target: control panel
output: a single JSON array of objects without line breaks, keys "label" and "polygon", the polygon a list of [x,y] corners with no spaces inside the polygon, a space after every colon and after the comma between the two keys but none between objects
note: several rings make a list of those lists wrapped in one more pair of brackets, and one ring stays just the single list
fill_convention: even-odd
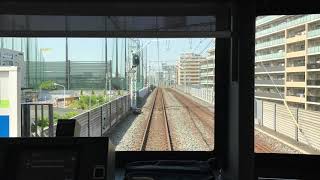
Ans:
[{"label": "control panel", "polygon": [[41,180],[45,179],[50,180],[108,180],[114,179],[114,148],[108,139],[105,137],[76,138],[72,137],[58,137],[54,138],[4,138],[0,139],[0,180],[24,180],[28,179],[33,180]]}]

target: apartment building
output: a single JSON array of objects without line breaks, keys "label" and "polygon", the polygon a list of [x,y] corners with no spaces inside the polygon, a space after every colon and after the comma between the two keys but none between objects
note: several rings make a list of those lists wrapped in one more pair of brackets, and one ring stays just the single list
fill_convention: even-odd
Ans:
[{"label": "apartment building", "polygon": [[214,77],[215,71],[214,73],[215,66],[214,62],[215,58],[215,50],[216,49],[212,48],[208,50],[208,55],[205,59],[200,62],[200,83],[202,87],[211,88],[215,87],[214,86]]},{"label": "apartment building", "polygon": [[200,83],[200,62],[205,60],[205,58],[198,54],[192,53],[183,53],[185,54],[181,54],[180,58],[177,63],[177,84],[180,85],[199,85]]},{"label": "apartment building", "polygon": [[280,102],[284,100],[291,106],[312,110],[320,111],[320,15],[281,15],[277,16],[266,16],[257,18],[256,25],[256,35],[255,78],[255,98]]}]

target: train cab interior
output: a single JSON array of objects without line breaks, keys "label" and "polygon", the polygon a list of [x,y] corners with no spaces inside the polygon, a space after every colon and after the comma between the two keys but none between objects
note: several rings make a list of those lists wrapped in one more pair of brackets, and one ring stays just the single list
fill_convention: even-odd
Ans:
[{"label": "train cab interior", "polygon": [[[43,179],[53,180],[130,179],[140,180],[185,179],[249,180],[258,179],[319,179],[320,143],[320,135],[317,130],[307,129],[319,126],[304,124],[306,115],[314,113],[312,123],[316,123],[317,100],[310,98],[317,90],[317,84],[310,85],[312,76],[316,78],[316,70],[309,70],[309,62],[316,58],[317,46],[316,36],[309,36],[309,32],[316,33],[316,15],[320,13],[316,1],[235,0],[161,1],[63,1],[2,0],[0,4],[0,38],[43,39],[58,39],[67,43],[55,45],[56,49],[68,49],[59,57],[66,58],[64,65],[59,66],[53,63],[44,68],[57,67],[50,77],[57,75],[60,79],[54,85],[61,89],[78,86],[71,80],[80,77],[76,83],[83,84],[88,83],[90,94],[92,86],[99,86],[94,77],[88,80],[83,80],[96,72],[79,75],[75,73],[75,67],[91,68],[89,64],[74,61],[77,55],[72,55],[72,46],[80,46],[87,43],[71,39],[102,39],[100,46],[107,47],[96,53],[105,54],[107,66],[109,54],[118,49],[109,43],[125,43],[124,53],[133,52],[135,40],[140,38],[148,48],[151,56],[151,47],[158,48],[154,53],[159,59],[159,42],[164,39],[166,48],[176,43],[177,47],[194,42],[207,52],[206,42],[214,44],[214,97],[210,101],[214,113],[210,114],[214,121],[214,126],[209,135],[202,135],[203,142],[210,138],[215,147],[207,149],[197,147],[175,150],[176,134],[166,134],[172,140],[173,150],[147,149],[148,143],[139,149],[115,146],[122,142],[113,143],[114,136],[104,132],[103,126],[113,126],[104,124],[109,111],[113,113],[112,104],[101,105],[94,111],[82,111],[75,119],[65,116],[58,119],[72,119],[68,121],[49,121],[47,129],[36,125],[36,137],[30,131],[35,127],[30,124],[30,114],[33,110],[28,106],[36,103],[29,102],[18,104],[18,130],[10,129],[10,133],[18,131],[16,135],[0,136],[0,180]],[[160,96],[174,97],[187,107],[195,119],[209,115],[204,112],[193,112],[197,105],[193,106],[180,95],[165,88],[160,90],[159,82],[156,88],[147,89],[150,97],[155,93],[153,108],[156,104],[157,94],[164,93]],[[48,110],[48,116],[55,116],[53,109],[63,109],[74,97],[66,99],[64,94],[64,98],[57,99],[57,104],[64,102],[63,108],[57,108],[48,103],[36,104],[35,108]],[[124,102],[124,107],[114,111],[121,112],[131,109],[129,99],[137,95],[134,90],[132,94],[114,100],[117,108]],[[132,55],[132,71],[120,70],[124,77],[143,70],[138,69],[140,57]],[[272,134],[274,138],[267,148],[258,143],[257,136],[263,139],[268,134]],[[0,98],[0,126],[4,127],[2,115],[8,105],[3,105],[4,101]],[[305,58],[304,70],[299,68],[297,56]],[[272,150],[283,147],[288,149],[298,147],[290,153]],[[135,114],[147,114],[148,108],[134,109]],[[293,125],[287,126],[282,115],[294,120]],[[167,110],[166,119],[180,119]],[[82,55],[93,51],[88,44],[87,49],[82,48]],[[109,65],[112,69],[124,66],[128,69],[126,64]],[[9,86],[9,81],[0,82],[0,88]],[[294,133],[286,134],[286,127],[294,128]],[[1,48],[8,48],[3,45],[11,40],[1,40]],[[81,131],[76,132],[77,121],[80,121]],[[6,69],[2,70],[0,65],[0,81],[4,76],[1,71],[12,71]],[[292,26],[280,24],[297,20]],[[193,131],[187,130],[186,136],[193,137]],[[32,79],[32,70],[26,70],[27,75]],[[26,62],[26,68],[32,67],[32,61]],[[308,31],[307,36],[301,41],[303,35],[302,31]],[[269,115],[272,116],[272,125],[268,124]],[[99,123],[91,123],[91,119],[99,119]],[[126,42],[133,41],[127,50]],[[269,54],[276,57],[264,60]],[[44,46],[40,51],[51,51]],[[166,105],[174,104],[167,98]],[[71,76],[62,76],[62,74],[71,72]],[[282,52],[282,47],[286,55],[279,57]],[[295,115],[289,109],[296,108]],[[182,89],[186,87],[186,83],[181,83]],[[27,86],[34,82],[28,79]],[[13,107],[15,102],[11,101],[9,106]],[[45,56],[49,58],[54,51]],[[78,68],[79,73],[86,70]],[[104,70],[108,75],[108,66]],[[155,136],[162,136],[159,131]],[[106,78],[102,77],[108,87]],[[277,43],[271,45],[264,42]],[[272,71],[278,68],[282,71]],[[272,73],[262,73],[268,70]],[[6,96],[1,91],[0,96]],[[95,128],[100,128],[96,134]],[[284,43],[279,41],[286,38]],[[66,56],[75,58],[70,60]],[[92,67],[99,68],[99,64]],[[10,97],[16,95],[8,93]],[[39,117],[44,115],[35,113]],[[33,42],[26,40],[27,44]],[[153,126],[148,123],[146,127]],[[277,143],[272,142],[278,139]]]}]

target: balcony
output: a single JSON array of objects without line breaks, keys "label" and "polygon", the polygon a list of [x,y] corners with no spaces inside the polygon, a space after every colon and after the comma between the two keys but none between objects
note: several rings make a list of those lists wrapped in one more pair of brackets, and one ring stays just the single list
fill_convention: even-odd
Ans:
[{"label": "balcony", "polygon": [[210,64],[209,63],[208,68],[214,68],[215,67],[214,64]]},{"label": "balcony", "polygon": [[201,79],[200,84],[214,84],[214,80],[202,80]]},{"label": "balcony", "polygon": [[317,102],[320,103],[320,96],[312,96],[308,95],[307,97],[307,101],[313,102]]},{"label": "balcony", "polygon": [[274,59],[283,59],[284,57],[284,52],[280,52],[276,53],[273,53],[265,55],[259,55],[255,57],[255,59],[257,62],[262,61]]},{"label": "balcony", "polygon": [[283,30],[286,28],[286,24],[285,22],[280,24],[279,24],[275,26],[271,27],[270,28],[259,31],[256,32],[256,38],[257,38],[273,33]]},{"label": "balcony", "polygon": [[284,80],[255,80],[255,85],[284,85]]},{"label": "balcony", "polygon": [[288,52],[286,55],[287,59],[288,58],[296,57],[305,56],[306,53],[305,50],[301,50],[303,51]]},{"label": "balcony", "polygon": [[305,87],[305,85],[306,85],[304,81],[287,81],[286,84],[287,87]]},{"label": "balcony", "polygon": [[200,72],[201,76],[214,75],[214,72],[216,71],[212,70],[207,70],[209,71],[203,70],[205,71]]},{"label": "balcony", "polygon": [[304,72],[306,70],[306,66],[295,66],[293,67],[287,67],[286,70],[288,72]]},{"label": "balcony", "polygon": [[316,63],[312,63],[314,64],[307,64],[307,68],[310,69],[320,69],[320,64]]},{"label": "balcony", "polygon": [[307,85],[310,86],[320,86],[320,80],[307,80]]},{"label": "balcony", "polygon": [[307,22],[315,20],[320,18],[320,14],[315,14],[311,15],[305,15],[298,18],[294,20],[287,22],[282,23],[264,30],[256,32],[256,38],[264,36],[273,33],[277,33],[275,32],[281,31],[285,29],[291,28],[298,25],[303,24]]},{"label": "balcony", "polygon": [[308,54],[311,54],[320,53],[320,46],[315,46],[313,47],[309,47],[308,50]]},{"label": "balcony", "polygon": [[304,34],[302,35],[298,35],[293,37],[287,38],[287,42],[286,40],[287,43],[292,43],[300,41],[304,41],[306,39],[306,35]]},{"label": "balcony", "polygon": [[260,67],[256,67],[255,70],[256,73],[265,72],[265,73],[270,72],[284,71],[285,70],[284,66],[272,66],[270,67],[264,67],[266,68]]},{"label": "balcony", "polygon": [[284,95],[284,93],[279,93],[281,94],[277,93],[265,92],[255,92],[255,96],[262,97],[270,98],[283,99]]},{"label": "balcony", "polygon": [[[215,55],[209,55],[206,59],[210,60],[215,59]],[[209,52],[209,51],[208,50],[208,52]]]},{"label": "balcony", "polygon": [[279,38],[281,39],[277,39],[261,43],[256,44],[255,49],[257,50],[265,48],[279,45],[283,45],[285,42],[285,38]]},{"label": "balcony", "polygon": [[308,31],[307,36],[309,38],[320,36],[320,29],[318,29],[314,30]]},{"label": "balcony", "polygon": [[274,15],[270,16],[266,16],[256,21],[256,26],[258,26],[267,22],[269,22],[278,18],[283,17],[283,15],[279,16],[280,15]]},{"label": "balcony", "polygon": [[306,98],[302,96],[303,97],[297,96],[287,96],[284,98],[288,101],[300,103],[304,103],[306,100]]}]

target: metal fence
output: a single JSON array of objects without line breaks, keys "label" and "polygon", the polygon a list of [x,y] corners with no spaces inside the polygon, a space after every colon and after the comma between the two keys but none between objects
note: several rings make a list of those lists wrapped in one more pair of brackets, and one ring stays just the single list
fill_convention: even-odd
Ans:
[{"label": "metal fence", "polygon": [[150,88],[149,87],[145,87],[141,89],[138,91],[138,97],[145,98],[149,93]]},{"label": "metal fence", "polygon": [[130,102],[130,97],[131,96],[127,95],[118,98],[112,101],[81,114],[71,119],[77,119],[75,120],[79,122],[81,128],[80,133],[80,137],[97,137],[105,135],[108,131],[112,127],[122,118],[129,112],[131,103]]},{"label": "metal fence", "polygon": [[188,86],[179,85],[175,87],[182,91],[200,99],[209,103],[214,103],[214,89],[212,88],[200,87],[200,88]]},{"label": "metal fence", "polygon": [[[53,128],[54,130],[53,123],[53,105],[49,103],[22,103],[21,106],[21,136],[24,137],[36,137],[49,136],[53,136],[54,133]],[[45,126],[51,127],[49,128],[45,128]]]},{"label": "metal fence", "polygon": [[[316,149],[320,150],[320,112],[316,111],[312,111],[299,108],[295,108],[291,107],[288,109],[285,105],[267,101],[255,99],[255,123],[259,125],[273,130],[297,141],[307,145],[311,146]],[[290,110],[294,118],[293,119],[289,111]],[[299,126],[302,133],[299,131],[298,126]]]},{"label": "metal fence", "polygon": [[[70,119],[75,119],[79,123],[80,127],[80,137],[97,137],[106,135],[111,128],[115,125],[130,112],[131,103],[130,94],[122,96],[102,105],[80,114]],[[50,137],[49,131],[56,132],[56,125],[52,126],[52,130],[49,128],[46,129],[44,135],[46,137]],[[55,133],[52,135],[55,136]]]}]

